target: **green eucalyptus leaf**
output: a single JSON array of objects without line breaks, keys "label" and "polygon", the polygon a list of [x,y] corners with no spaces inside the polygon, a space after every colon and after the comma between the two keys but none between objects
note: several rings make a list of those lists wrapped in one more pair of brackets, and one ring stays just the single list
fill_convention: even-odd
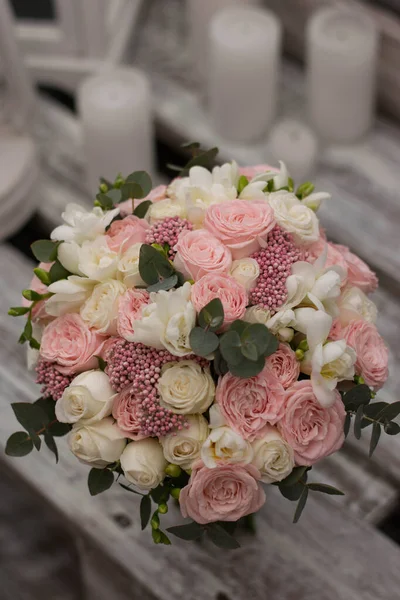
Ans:
[{"label": "green eucalyptus leaf", "polygon": [[127,491],[131,493],[133,493],[137,495],[143,495],[141,494],[132,488],[121,483],[119,483],[120,487],[121,487]]},{"label": "green eucalyptus leaf", "polygon": [[400,401],[389,404],[379,412],[377,416],[376,415],[377,420],[384,421],[390,421],[395,418],[400,414]]},{"label": "green eucalyptus leaf", "polygon": [[251,325],[247,322],[239,319],[234,321],[231,325],[229,329],[229,331],[234,331],[238,333],[241,339],[250,326]]},{"label": "green eucalyptus leaf", "polygon": [[159,280],[156,284],[150,285],[147,289],[148,292],[157,292],[163,290],[167,291],[174,288],[177,285],[178,281],[178,275],[175,273],[169,277],[168,278]]},{"label": "green eucalyptus leaf", "polygon": [[57,464],[59,459],[57,446],[56,444],[53,436],[48,429],[44,433],[44,439],[45,443],[48,448],[54,455],[56,459]]},{"label": "green eucalyptus leaf", "polygon": [[239,333],[231,328],[229,331],[223,334],[220,340],[220,348],[223,358],[226,360],[230,367],[233,365],[238,365],[244,360],[241,349],[241,341]]},{"label": "green eucalyptus leaf", "polygon": [[378,444],[381,434],[381,427],[379,423],[374,423],[372,429],[369,451],[369,457],[373,457],[372,456]]},{"label": "green eucalyptus leaf", "polygon": [[110,210],[114,208],[114,204],[112,198],[109,196],[110,192],[106,193],[106,194],[101,192],[96,195],[96,205],[101,207],[104,211]]},{"label": "green eucalyptus leaf", "polygon": [[53,283],[60,280],[65,279],[71,275],[71,274],[68,270],[64,268],[60,261],[56,260],[50,269],[49,273],[49,277],[52,284]]},{"label": "green eucalyptus leaf", "polygon": [[385,408],[390,405],[388,403],[384,402],[374,402],[374,403],[364,406],[364,415],[367,416],[371,418],[376,418],[379,413]]},{"label": "green eucalyptus leaf", "polygon": [[189,151],[194,152],[200,149],[201,148],[201,144],[199,142],[193,141],[195,142],[186,142],[182,144],[181,143],[181,148],[185,149]]},{"label": "green eucalyptus leaf", "polygon": [[182,177],[188,175],[190,169],[194,166],[199,166],[203,167],[207,169],[211,169],[215,164],[215,159],[219,151],[218,147],[214,147],[206,151],[199,151],[196,155],[192,157],[182,170],[181,175]]},{"label": "green eucalyptus leaf", "polygon": [[146,244],[141,245],[139,257],[139,272],[142,279],[149,285],[153,285],[158,283],[160,278],[168,278],[174,274],[174,268],[166,257],[164,253],[159,251],[150,245]]},{"label": "green eucalyptus leaf", "polygon": [[304,485],[304,488],[299,499],[294,516],[293,523],[297,523],[298,522],[305,507],[308,497],[308,487]]},{"label": "green eucalyptus leaf", "polygon": [[284,486],[282,487],[291,486],[300,481],[310,468],[307,466],[297,466],[299,467],[294,467],[291,473],[284,479],[279,482],[279,487]]},{"label": "green eucalyptus leaf", "polygon": [[290,486],[283,486],[279,485],[279,489],[281,494],[287,499],[291,501],[295,501],[299,500],[304,488],[304,484],[299,482],[296,483]]},{"label": "green eucalyptus leaf", "polygon": [[148,524],[151,514],[151,499],[149,495],[144,495],[142,498],[140,505],[140,507],[141,529],[144,530]]},{"label": "green eucalyptus leaf", "polygon": [[215,372],[217,376],[222,376],[229,372],[229,368],[227,363],[223,357],[219,349],[217,349],[214,354],[214,359],[212,364]]},{"label": "green eucalyptus leaf", "polygon": [[195,522],[190,523],[178,526],[174,526],[166,529],[168,532],[175,536],[179,538],[187,541],[191,541],[199,539],[203,535],[205,530],[203,526]]},{"label": "green eucalyptus leaf", "polygon": [[213,524],[208,525],[206,529],[207,535],[210,539],[217,547],[225,549],[235,549],[240,548],[240,545],[236,539],[231,535],[220,525],[216,523],[211,523]]},{"label": "green eucalyptus leaf", "polygon": [[211,331],[215,331],[219,329],[222,325],[224,320],[224,311],[222,303],[219,298],[215,298],[206,305],[202,309],[199,314],[199,325],[203,328],[207,328]]},{"label": "green eucalyptus leaf", "polygon": [[385,433],[389,435],[396,435],[400,433],[400,426],[398,423],[394,422],[390,422],[386,424],[385,423],[384,429]]},{"label": "green eucalyptus leaf", "polygon": [[241,337],[242,341],[246,340],[252,343],[256,346],[258,356],[262,355],[265,357],[269,356],[275,352],[279,348],[279,343],[277,339],[268,329],[264,324],[251,324]]},{"label": "green eucalyptus leaf", "polygon": [[360,384],[355,386],[346,393],[343,398],[343,402],[347,410],[355,410],[361,405],[365,405],[369,404],[372,396],[370,388],[365,384]]},{"label": "green eucalyptus leaf", "polygon": [[111,201],[112,205],[116,205],[120,203],[122,200],[122,196],[121,191],[122,190],[113,188],[114,189],[109,189],[106,194]]},{"label": "green eucalyptus leaf", "polygon": [[310,490],[331,495],[344,495],[344,493],[331,485],[318,483],[310,483],[306,485]]},{"label": "green eucalyptus leaf", "polygon": [[245,342],[247,343],[242,344],[241,349],[242,355],[249,360],[253,361],[257,361],[259,357],[259,355],[257,347],[254,343],[250,342]]},{"label": "green eucalyptus leaf", "polygon": [[89,473],[88,480],[88,484],[90,495],[93,496],[97,495],[109,489],[112,485],[114,481],[114,476],[112,472],[108,469],[102,469],[92,468]]},{"label": "green eucalyptus leaf", "polygon": [[33,439],[34,443],[37,436],[37,432],[45,428],[49,422],[49,419],[47,415],[39,405],[28,403],[13,403],[11,406],[18,421],[28,432]]},{"label": "green eucalyptus leaf", "polygon": [[255,376],[259,374],[263,369],[265,365],[265,359],[263,355],[255,361],[244,358],[237,364],[232,364],[229,360],[228,363],[229,369],[232,374],[238,377],[245,378],[250,378]]},{"label": "green eucalyptus leaf", "polygon": [[48,263],[53,262],[57,257],[57,252],[60,242],[49,240],[37,240],[31,245],[31,249],[33,254],[38,261]]},{"label": "green eucalyptus leaf", "polygon": [[355,437],[359,440],[361,438],[362,428],[361,426],[363,417],[363,406],[361,403],[358,408],[355,416],[354,425],[354,433]]},{"label": "green eucalyptus leaf", "polygon": [[133,215],[139,218],[145,218],[146,215],[149,209],[152,204],[151,200],[147,200],[140,203],[135,209],[133,213]]},{"label": "green eucalyptus leaf", "polygon": [[206,357],[212,353],[217,349],[219,344],[219,340],[218,336],[214,333],[210,331],[205,330],[200,327],[195,327],[190,333],[189,339],[190,345],[194,353],[199,356]]},{"label": "green eucalyptus leaf", "polygon": [[29,345],[32,349],[39,350],[40,348],[40,343],[35,339],[31,337],[31,339],[29,341]]},{"label": "green eucalyptus leaf", "polygon": [[5,452],[8,456],[15,457],[22,457],[28,455],[33,449],[33,443],[31,439],[27,433],[22,431],[12,434],[8,439],[6,445]]},{"label": "green eucalyptus leaf", "polygon": [[146,197],[150,192],[152,188],[152,181],[149,175],[144,171],[136,171],[127,176],[125,181],[121,188],[122,200],[133,199],[141,199]]},{"label": "green eucalyptus leaf", "polygon": [[346,439],[347,437],[350,429],[351,423],[351,414],[347,412],[344,425],[344,435]]}]

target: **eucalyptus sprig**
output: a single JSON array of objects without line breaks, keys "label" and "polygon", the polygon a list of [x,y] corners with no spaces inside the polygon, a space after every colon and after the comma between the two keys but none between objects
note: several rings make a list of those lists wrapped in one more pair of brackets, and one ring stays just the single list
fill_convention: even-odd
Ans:
[{"label": "eucalyptus sprig", "polygon": [[216,163],[215,159],[219,152],[218,146],[207,150],[202,149],[200,142],[190,142],[182,145],[181,147],[187,150],[192,154],[192,158],[183,167],[172,164],[168,164],[167,166],[170,170],[178,172],[180,177],[183,177],[188,175],[191,168],[195,166],[200,166],[210,170],[214,167]]}]

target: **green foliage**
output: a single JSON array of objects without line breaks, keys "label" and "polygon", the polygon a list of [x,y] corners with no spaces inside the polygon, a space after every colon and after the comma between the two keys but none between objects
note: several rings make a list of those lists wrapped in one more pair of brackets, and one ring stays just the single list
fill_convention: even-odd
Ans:
[{"label": "green foliage", "polygon": [[151,510],[151,499],[149,495],[144,495],[142,498],[140,505],[140,507],[141,529],[144,530],[148,524],[149,520],[150,520]]},{"label": "green foliage", "polygon": [[240,544],[238,542],[221,524],[217,523],[210,523],[206,528],[206,533],[209,538],[217,547],[225,549],[235,549],[240,548]]},{"label": "green foliage", "polygon": [[145,218],[146,215],[152,203],[149,199],[140,203],[136,208],[133,213],[133,215],[138,217],[139,218]]},{"label": "green foliage", "polygon": [[224,319],[224,311],[222,303],[219,298],[215,298],[202,308],[202,310],[200,311],[198,319],[200,327],[208,330],[213,332],[217,330],[223,325]]},{"label": "green foliage", "polygon": [[97,495],[109,489],[112,485],[114,481],[114,477],[113,472],[106,468],[104,469],[100,469],[92,468],[89,473],[88,480],[88,484],[90,495],[93,496]]},{"label": "green foliage", "polygon": [[298,522],[305,507],[308,497],[308,487],[304,486],[298,501],[295,512],[293,520],[293,524]]},{"label": "green foliage", "polygon": [[66,269],[63,266],[59,260],[56,260],[50,269],[49,274],[50,283],[53,283],[62,279],[65,279],[71,275],[71,273]]},{"label": "green foliage", "polygon": [[324,493],[330,495],[344,495],[344,493],[336,488],[330,485],[318,483],[308,483],[307,486],[309,490],[316,491],[322,493]]},{"label": "green foliage", "polygon": [[128,175],[121,187],[122,201],[129,199],[141,199],[146,197],[150,192],[152,188],[152,181],[149,175],[144,171],[136,171]]},{"label": "green foliage", "polygon": [[33,449],[33,444],[32,440],[29,435],[25,432],[20,431],[13,434],[8,438],[6,445],[5,453],[9,456],[14,457],[22,457],[28,455]]},{"label": "green foliage", "polygon": [[17,420],[29,434],[37,450],[39,450],[41,445],[41,441],[39,437],[39,432],[43,432],[50,421],[45,411],[37,404],[25,403],[13,403],[11,405]]},{"label": "green foliage", "polygon": [[34,256],[39,262],[43,262],[48,263],[53,262],[57,257],[57,253],[60,242],[49,240],[37,240],[31,245],[31,249]]},{"label": "green foliage", "polygon": [[148,286],[147,290],[149,293],[152,292],[157,292],[163,290],[167,291],[174,288],[177,284],[178,282],[178,277],[177,273],[175,273],[169,277],[160,280],[156,283],[152,285]]},{"label": "green foliage", "polygon": [[241,193],[244,189],[249,183],[249,182],[248,178],[243,175],[239,178],[237,189],[238,195],[242,194]]},{"label": "green foliage", "polygon": [[141,245],[139,257],[139,273],[144,282],[149,285],[153,285],[159,283],[160,279],[166,279],[174,275],[175,269],[164,253],[159,251],[151,245],[145,244]]},{"label": "green foliage", "polygon": [[127,491],[131,493],[132,493],[143,496],[143,494],[141,494],[135,490],[131,487],[127,486],[123,484],[119,483],[120,487],[121,487]]},{"label": "green foliage", "polygon": [[199,142],[192,142],[181,146],[192,153],[192,157],[184,167],[169,164],[167,167],[174,171],[178,171],[181,177],[187,176],[190,170],[194,166],[200,166],[211,170],[215,165],[215,160],[219,150],[216,146],[208,150],[202,150]]},{"label": "green foliage", "polygon": [[369,457],[373,457],[372,456],[378,444],[381,434],[381,427],[379,423],[374,423],[372,429],[369,452]]},{"label": "green foliage", "polygon": [[28,307],[24,307],[21,306],[17,307],[11,307],[8,312],[8,315],[11,316],[15,317],[20,316],[27,314],[30,310],[30,308]]},{"label": "green foliage", "polygon": [[217,349],[219,344],[219,340],[218,336],[214,333],[201,328],[202,327],[196,327],[191,330],[190,334],[189,339],[190,346],[195,354],[202,357],[207,357]]},{"label": "green foliage", "polygon": [[45,430],[44,435],[44,440],[46,445],[50,451],[54,454],[56,459],[57,464],[59,459],[57,446],[54,439],[54,438],[52,434],[49,430]]},{"label": "green foliage", "polygon": [[100,356],[99,355],[95,355],[95,358],[97,358],[98,362],[99,369],[104,372],[107,366],[107,362]]},{"label": "green foliage", "polygon": [[46,286],[52,283],[52,281],[49,273],[45,270],[41,268],[37,267],[38,268],[33,269],[33,271],[37,278]]},{"label": "green foliage", "polygon": [[296,191],[296,196],[301,200],[305,198],[311,194],[314,191],[315,187],[311,182],[305,182],[298,187]]},{"label": "green foliage", "polygon": [[191,541],[200,539],[204,534],[205,530],[203,526],[193,521],[189,523],[183,525],[167,528],[167,531],[173,535],[179,538],[187,541]]},{"label": "green foliage", "polygon": [[114,208],[114,203],[111,197],[109,196],[110,192],[106,194],[101,192],[96,195],[96,200],[94,204],[99,207],[103,210],[106,211],[110,210]]},{"label": "green foliage", "polygon": [[361,405],[368,405],[372,397],[371,391],[369,387],[365,384],[361,384],[357,385],[348,391],[343,397],[343,402],[347,411],[352,411],[356,410]]}]

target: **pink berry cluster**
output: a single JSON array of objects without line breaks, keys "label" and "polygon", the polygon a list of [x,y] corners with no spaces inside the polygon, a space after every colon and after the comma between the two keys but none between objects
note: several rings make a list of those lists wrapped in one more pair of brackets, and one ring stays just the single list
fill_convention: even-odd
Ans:
[{"label": "pink berry cluster", "polygon": [[42,385],[41,392],[44,397],[50,397],[55,401],[60,399],[66,387],[68,387],[75,375],[65,375],[58,371],[56,363],[52,363],[44,360],[39,360],[36,369],[37,376],[36,383]]},{"label": "pink berry cluster", "polygon": [[175,255],[175,251],[173,249],[177,242],[181,232],[185,230],[192,230],[193,226],[189,221],[176,216],[177,217],[168,217],[159,222],[156,223],[148,230],[145,241],[148,244],[156,243],[161,245],[168,244],[170,248],[169,253],[169,257],[172,261]]},{"label": "pink berry cluster", "polygon": [[[107,367],[106,371],[109,377],[111,386],[116,392],[120,392],[130,385],[135,391],[135,395],[139,403],[140,421],[142,428],[141,433],[145,436],[163,436],[175,429],[181,430],[185,425],[184,417],[173,413],[160,405],[157,384],[161,374],[161,369],[164,364],[183,360],[170,354],[167,350],[159,350],[136,343],[132,343],[121,339],[114,343],[107,356]],[[190,357],[200,362],[203,366],[209,362],[204,359]]]},{"label": "pink berry cluster", "polygon": [[268,236],[267,247],[255,253],[250,257],[255,259],[259,265],[260,269],[260,275],[257,281],[257,286],[251,290],[250,297],[250,303],[257,305],[274,312],[278,310],[283,305],[287,298],[286,280],[290,276],[292,264],[302,259],[302,252],[296,247],[290,234],[283,231],[279,226],[275,226]]}]

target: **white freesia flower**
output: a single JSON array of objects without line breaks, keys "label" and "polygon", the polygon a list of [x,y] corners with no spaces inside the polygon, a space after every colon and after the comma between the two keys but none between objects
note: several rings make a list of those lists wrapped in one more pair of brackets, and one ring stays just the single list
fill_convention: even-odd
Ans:
[{"label": "white freesia flower", "polygon": [[168,217],[175,217],[186,218],[186,209],[185,204],[179,201],[168,198],[160,201],[152,204],[148,212],[148,217],[151,224],[164,219]]},{"label": "white freesia flower", "polygon": [[124,252],[118,263],[118,270],[117,277],[122,280],[125,285],[130,288],[144,285],[144,282],[140,276],[139,267],[140,249],[142,245],[141,243],[135,243]]},{"label": "white freesia flower", "polygon": [[375,324],[377,317],[377,308],[374,302],[368,298],[364,292],[359,287],[349,287],[344,289],[337,301],[339,309],[339,317],[340,321],[343,326],[347,325],[352,320],[362,319]]},{"label": "white freesia flower", "polygon": [[264,191],[265,187],[265,182],[259,181],[257,182],[251,182],[247,185],[243,189],[239,196],[239,199],[244,200],[266,200],[266,195]]},{"label": "white freesia flower", "polygon": [[243,320],[250,323],[260,323],[266,325],[269,320],[271,316],[270,311],[258,305],[254,305],[246,309],[245,316],[244,314]]},{"label": "white freesia flower", "polygon": [[133,441],[127,445],[120,458],[122,468],[126,479],[141,489],[148,490],[156,488],[163,480],[165,476],[165,469],[168,464],[164,456],[162,448],[159,442],[153,438],[147,438],[139,441]]},{"label": "white freesia flower", "polygon": [[268,320],[266,324],[268,328],[274,335],[278,335],[281,330],[294,326],[295,320],[295,314],[293,310],[289,309],[283,309],[274,314],[275,315]]},{"label": "white freesia flower", "polygon": [[49,315],[56,316],[61,316],[67,313],[78,312],[83,304],[90,296],[97,282],[89,278],[72,275],[66,279],[60,280],[53,283],[48,287],[49,292],[55,294],[46,301],[46,311]]},{"label": "white freesia flower", "polygon": [[287,191],[281,190],[269,194],[268,201],[273,210],[276,221],[284,230],[292,233],[295,239],[299,243],[311,243],[319,240],[319,223],[314,211],[306,206],[292,193]]},{"label": "white freesia flower", "polygon": [[74,240],[69,242],[64,242],[59,245],[57,253],[57,257],[62,266],[66,269],[71,273],[77,275],[83,275],[79,268],[79,260],[80,246]]},{"label": "white freesia flower", "polygon": [[119,429],[112,417],[108,417],[91,424],[84,424],[78,423],[74,425],[68,436],[68,445],[73,454],[83,462],[95,468],[103,468],[109,464],[119,460],[126,444],[125,434]]},{"label": "white freesia flower", "polygon": [[80,310],[81,317],[91,328],[95,328],[100,333],[111,335],[117,335],[117,329],[118,305],[121,296],[126,290],[125,285],[119,281],[115,280],[109,280],[105,282],[97,284],[93,289],[92,293],[82,306]]},{"label": "white freesia flower", "polygon": [[258,263],[255,259],[251,258],[244,258],[237,260],[233,261],[230,272],[231,276],[235,278],[239,283],[243,285],[248,292],[255,286],[260,273],[260,268]]},{"label": "white freesia flower", "polygon": [[178,414],[185,414],[202,413],[210,406],[214,399],[215,395],[215,385],[208,368],[203,369],[198,363],[192,360],[186,360],[176,363],[167,363],[162,369],[162,373],[158,383],[158,390],[161,397],[160,401],[161,405]]},{"label": "white freesia flower", "polygon": [[319,209],[320,205],[323,200],[328,200],[331,198],[331,194],[324,192],[313,192],[300,201],[301,203],[309,208],[315,212]]},{"label": "white freesia flower", "polygon": [[196,323],[196,312],[190,300],[191,290],[191,284],[187,281],[183,286],[175,290],[155,292],[150,294],[150,304],[143,307],[141,319],[136,321],[133,340],[158,349],[166,348],[172,354],[176,356],[184,356],[191,353],[189,336]]},{"label": "white freesia flower", "polygon": [[89,424],[100,421],[111,414],[113,405],[113,400],[115,393],[110,384],[108,376],[100,370],[91,370],[78,375],[64,391],[62,397],[57,401],[55,409],[57,420],[63,423],[75,423],[79,421],[81,425],[85,424]]},{"label": "white freesia flower", "polygon": [[261,480],[265,483],[271,483],[282,480],[290,474],[294,467],[294,454],[293,450],[274,427],[268,427],[268,430],[262,438],[255,440],[252,444],[254,455],[252,463],[260,472],[261,476]]},{"label": "white freesia flower", "polygon": [[107,241],[105,236],[100,236],[93,241],[84,241],[79,251],[79,269],[83,274],[92,279],[98,281],[103,281],[115,277],[117,270],[119,258],[118,254],[109,248]]},{"label": "white freesia flower", "polygon": [[62,215],[62,217],[66,224],[60,226],[53,230],[51,237],[52,240],[69,242],[74,241],[79,245],[86,240],[93,240],[99,235],[104,233],[107,227],[118,214],[120,209],[118,208],[105,212],[99,207],[95,207],[90,211],[83,207],[73,203],[69,203]]},{"label": "white freesia flower", "polygon": [[221,412],[220,408],[218,404],[214,404],[210,407],[209,412],[209,425],[211,429],[222,427],[222,426],[227,425],[226,421]]},{"label": "white freesia flower", "polygon": [[188,426],[179,431],[168,434],[164,437],[160,438],[160,442],[163,448],[164,456],[168,462],[177,465],[186,470],[191,468],[194,461],[199,458],[202,446],[208,435],[209,429],[207,420],[199,413],[194,415],[188,415],[186,419]]},{"label": "white freesia flower", "polygon": [[271,180],[273,181],[273,190],[276,191],[284,187],[288,187],[290,175],[287,168],[285,163],[283,161],[279,161],[280,166],[280,170],[271,170],[260,173],[253,177],[250,183],[263,182],[264,186]]},{"label": "white freesia flower", "polygon": [[222,463],[241,463],[247,464],[253,460],[253,452],[251,444],[245,440],[228,426],[217,427],[212,430],[204,443],[201,452],[201,457],[206,467],[213,468]]}]

